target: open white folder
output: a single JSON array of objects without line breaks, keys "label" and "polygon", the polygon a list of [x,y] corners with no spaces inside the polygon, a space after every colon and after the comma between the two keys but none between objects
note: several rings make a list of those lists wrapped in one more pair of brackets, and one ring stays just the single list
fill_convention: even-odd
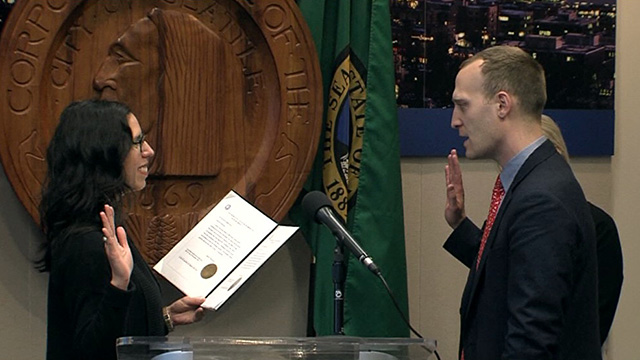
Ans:
[{"label": "open white folder", "polygon": [[298,227],[280,225],[232,190],[207,214],[207,215],[154,266],[155,270],[188,296],[199,296],[207,298],[202,307],[217,310],[271,256],[297,231]]}]

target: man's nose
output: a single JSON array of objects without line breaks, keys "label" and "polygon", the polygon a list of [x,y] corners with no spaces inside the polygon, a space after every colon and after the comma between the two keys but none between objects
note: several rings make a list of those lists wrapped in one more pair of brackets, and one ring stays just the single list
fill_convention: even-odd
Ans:
[{"label": "man's nose", "polygon": [[462,123],[457,115],[456,111],[454,109],[454,112],[453,112],[450,124],[451,128],[452,128],[456,129],[462,125]]}]

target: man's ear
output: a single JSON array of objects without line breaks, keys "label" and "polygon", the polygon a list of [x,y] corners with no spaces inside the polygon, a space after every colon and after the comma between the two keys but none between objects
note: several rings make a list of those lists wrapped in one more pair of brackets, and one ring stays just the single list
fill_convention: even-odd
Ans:
[{"label": "man's ear", "polygon": [[497,99],[498,113],[499,118],[504,119],[510,112],[512,108],[514,100],[511,95],[504,91],[499,91],[496,96]]}]

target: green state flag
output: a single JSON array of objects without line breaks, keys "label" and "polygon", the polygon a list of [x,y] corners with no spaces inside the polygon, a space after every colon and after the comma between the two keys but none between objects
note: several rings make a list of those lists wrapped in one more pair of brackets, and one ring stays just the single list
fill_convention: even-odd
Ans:
[{"label": "green state flag", "polygon": [[[404,233],[397,114],[389,5],[388,0],[299,0],[298,4],[308,23],[316,43],[323,75],[324,97],[324,121],[323,132],[313,170],[305,186],[306,191],[320,190],[327,194],[336,210],[346,221],[349,231],[378,266],[391,288],[403,312],[408,315]],[[395,308],[381,281],[350,253],[346,258],[347,272],[344,290],[344,334],[351,336],[376,337],[409,337],[409,329]],[[313,326],[317,335],[333,335],[333,287],[332,274],[333,252],[336,242],[329,230],[315,223],[296,204],[289,215],[300,225],[316,256],[313,305]]]}]

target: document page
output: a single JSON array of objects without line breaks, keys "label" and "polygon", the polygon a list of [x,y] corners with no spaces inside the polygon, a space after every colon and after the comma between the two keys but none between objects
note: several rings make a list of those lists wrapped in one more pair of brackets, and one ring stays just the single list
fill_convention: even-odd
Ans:
[{"label": "document page", "polygon": [[153,268],[184,293],[190,296],[198,296],[205,297],[225,279],[254,249],[266,237],[276,228],[277,223],[264,214],[232,190],[164,257]]},{"label": "document page", "polygon": [[216,310],[234,293],[247,281],[249,277],[269,259],[298,229],[299,227],[279,225],[235,270],[231,272],[228,276],[207,298],[202,306]]}]

